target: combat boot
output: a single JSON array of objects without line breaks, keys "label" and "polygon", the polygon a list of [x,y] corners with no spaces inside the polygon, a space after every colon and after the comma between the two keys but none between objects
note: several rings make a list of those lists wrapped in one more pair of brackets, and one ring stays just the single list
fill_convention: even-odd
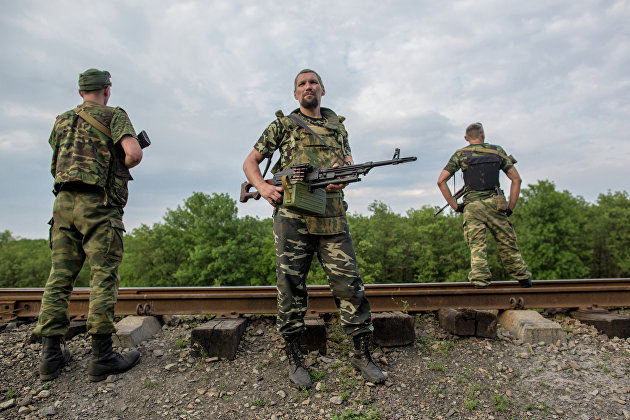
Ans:
[{"label": "combat boot", "polygon": [[65,346],[61,347],[62,337],[60,336],[51,336],[49,337],[42,337],[42,354],[39,369],[40,379],[43,381],[49,381],[58,377],[63,366],[71,360],[71,353]]},{"label": "combat boot", "polygon": [[301,335],[294,335],[292,336],[285,337],[286,345],[285,349],[289,364],[289,379],[293,385],[299,388],[310,388],[312,385],[310,375],[304,363],[304,356],[300,347]]},{"label": "combat boot", "polygon": [[138,363],[141,354],[136,350],[132,350],[122,355],[113,351],[111,335],[108,334],[104,335],[92,335],[92,358],[88,363],[88,379],[93,382],[105,380],[109,375],[121,373],[127,371]]},{"label": "combat boot", "polygon": [[527,278],[529,279],[519,280],[518,279],[521,288],[532,288],[532,282],[531,278]]},{"label": "combat boot", "polygon": [[379,368],[374,363],[370,350],[370,333],[364,333],[353,337],[354,345],[354,351],[350,360],[352,365],[362,373],[366,380],[375,384],[380,384],[385,382],[386,378]]}]

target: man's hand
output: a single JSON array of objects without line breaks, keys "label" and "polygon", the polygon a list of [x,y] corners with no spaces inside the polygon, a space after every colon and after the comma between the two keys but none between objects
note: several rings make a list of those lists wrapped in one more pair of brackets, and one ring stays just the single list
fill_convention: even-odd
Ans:
[{"label": "man's hand", "polygon": [[465,206],[465,204],[463,203],[459,203],[458,202],[457,207],[455,210],[456,212],[463,213]]},{"label": "man's hand", "polygon": [[[330,184],[326,187],[326,191],[331,192],[338,191],[344,189],[348,184],[346,183],[344,184]],[[339,167],[339,163],[335,163],[332,167],[334,168]],[[346,160],[348,164],[353,164],[351,158],[348,160]]]},{"label": "man's hand", "polygon": [[275,207],[283,203],[283,188],[279,186],[274,186],[263,182],[256,188],[262,197],[266,200],[274,207]]}]

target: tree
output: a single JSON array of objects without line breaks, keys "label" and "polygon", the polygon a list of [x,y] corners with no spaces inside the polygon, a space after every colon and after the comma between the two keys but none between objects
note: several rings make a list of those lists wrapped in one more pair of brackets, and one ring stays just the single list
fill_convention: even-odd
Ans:
[{"label": "tree", "polygon": [[511,219],[515,225],[519,240],[518,244],[534,278],[541,279],[583,278],[589,275],[589,269],[586,264],[590,259],[591,249],[590,244],[585,243],[589,206],[582,197],[574,197],[567,191],[556,191],[555,186],[552,182],[544,180],[532,185],[522,191],[523,198]]},{"label": "tree", "polygon": [[597,201],[597,205],[592,207],[590,212],[589,235],[590,242],[593,252],[590,264],[591,270],[591,276],[599,278],[615,278],[628,277],[630,273],[630,199],[627,192],[618,192],[612,193],[610,191],[606,194],[600,194]]}]

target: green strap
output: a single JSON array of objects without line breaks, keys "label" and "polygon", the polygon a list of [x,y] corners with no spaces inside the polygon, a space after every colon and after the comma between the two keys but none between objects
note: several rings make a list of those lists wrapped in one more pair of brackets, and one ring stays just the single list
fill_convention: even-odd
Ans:
[{"label": "green strap", "polygon": [[105,135],[112,140],[112,137],[110,129],[106,127],[89,114],[83,109],[81,105],[73,110],[78,116],[82,118],[96,129]]},{"label": "green strap", "polygon": [[467,151],[485,153],[495,154],[506,159],[507,160],[512,161],[509,157],[502,153],[496,150],[491,149],[481,148],[465,147],[467,148],[458,149],[457,152],[462,152]]}]

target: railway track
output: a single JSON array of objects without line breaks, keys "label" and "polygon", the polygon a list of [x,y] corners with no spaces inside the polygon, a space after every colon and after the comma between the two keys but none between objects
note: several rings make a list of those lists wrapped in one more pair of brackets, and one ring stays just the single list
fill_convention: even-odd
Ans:
[{"label": "railway track", "polygon": [[[618,279],[536,280],[532,289],[521,289],[516,282],[494,282],[488,289],[474,289],[469,283],[439,283],[371,284],[364,286],[373,312],[403,311],[411,313],[438,309],[442,307],[488,309],[561,308],[614,307],[630,306],[630,278]],[[245,286],[241,287],[187,287],[165,288],[160,287],[120,288],[116,308],[116,315],[164,315],[215,314],[219,316],[237,316],[241,314],[276,314],[276,286]],[[0,322],[20,318],[38,317],[43,288],[0,288]],[[330,290],[326,285],[308,285],[309,301],[308,314],[314,316],[324,313],[337,312]],[[89,288],[78,288],[73,291],[69,307],[70,317],[87,318],[89,303]]]}]

